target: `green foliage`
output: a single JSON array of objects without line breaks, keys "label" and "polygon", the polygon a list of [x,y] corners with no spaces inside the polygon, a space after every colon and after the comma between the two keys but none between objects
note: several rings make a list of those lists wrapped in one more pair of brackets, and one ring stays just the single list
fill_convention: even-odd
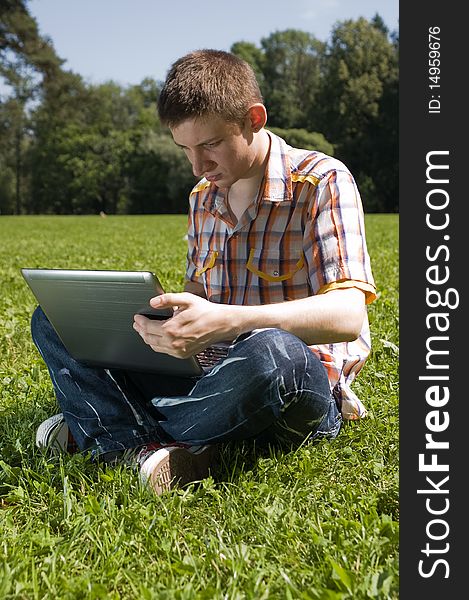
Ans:
[{"label": "green foliage", "polygon": [[324,44],[307,32],[290,29],[282,32],[276,32],[261,40],[261,46],[263,50],[263,69],[265,94],[270,120],[273,125],[286,128],[305,128],[310,129],[311,124],[308,120],[309,107],[314,106],[320,83],[320,67],[321,57],[324,50]]},{"label": "green foliage", "polygon": [[396,48],[389,40],[377,17],[371,24],[362,18],[357,20],[340,23],[333,29],[324,64],[323,83],[318,100],[318,106],[313,108],[313,113],[321,119],[324,135],[334,143],[338,157],[345,161],[350,168],[363,192],[365,209],[371,211],[384,209],[390,212],[397,211],[398,201],[398,57]]},{"label": "green foliage", "polygon": [[20,274],[21,266],[155,269],[168,290],[182,291],[184,270],[186,219],[183,215],[138,216],[72,216],[0,217],[0,281],[2,300],[0,310],[0,597],[6,600],[100,598],[121,600],[162,599],[274,599],[395,600],[399,597],[398,404],[398,215],[367,215],[365,220],[370,255],[380,297],[369,308],[373,351],[353,386],[370,411],[363,421],[346,424],[335,441],[306,445],[292,451],[262,450],[246,443],[224,446],[219,471],[204,482],[157,497],[138,484],[135,472],[125,467],[107,468],[93,464],[84,456],[48,457],[37,450],[33,441],[38,423],[59,410],[47,370],[30,337],[29,319],[36,303]]},{"label": "green foliage", "polygon": [[[98,86],[84,86],[80,78],[67,74],[47,93],[42,104],[34,114],[37,135],[30,151],[31,170],[34,186],[31,212],[72,214],[108,212],[113,213],[124,213],[130,211],[131,203],[129,184],[129,176],[139,180],[142,173],[129,173],[128,164],[134,161],[143,133],[157,131],[159,127],[155,106],[157,91],[156,82],[146,79],[141,86],[133,86],[125,90],[111,81]],[[78,97],[78,104],[71,101]]]},{"label": "green foliage", "polygon": [[15,173],[13,168],[8,163],[7,157],[0,155],[0,214],[4,213],[9,214],[13,213],[15,208]]},{"label": "green foliage", "polygon": [[22,88],[21,79],[31,78],[33,72],[40,73],[46,78],[50,78],[56,74],[63,62],[56,54],[51,41],[39,34],[36,20],[28,12],[25,0],[3,0],[0,15],[0,75],[6,79],[8,84],[18,90]]},{"label": "green foliage", "polygon": [[[62,61],[56,54],[51,41],[40,36],[35,19],[30,15],[24,0],[7,1],[0,16],[0,76],[12,91],[4,100],[0,98],[0,211],[4,213],[95,213],[103,210],[110,213],[147,212],[185,212],[188,192],[193,181],[189,167],[162,134],[156,111],[159,85],[149,77],[137,85],[124,88],[114,82],[92,85],[84,82],[80,75],[62,69]],[[291,145],[320,149],[341,159],[351,170],[359,185],[367,212],[398,212],[397,126],[398,104],[398,38],[396,33],[390,34],[378,14],[371,20],[344,21],[336,24],[327,43],[320,42],[309,32],[292,29],[276,31],[261,39],[259,46],[242,40],[233,44],[231,51],[249,62],[256,73],[268,112],[268,127],[282,129]]]},{"label": "green foliage", "polygon": [[267,127],[270,131],[284,139],[292,147],[315,150],[322,152],[331,156],[334,154],[334,148],[324,137],[321,133],[307,131],[306,129],[285,129],[273,127]]},{"label": "green foliage", "polygon": [[0,9],[0,79],[12,91],[4,102],[0,95],[0,165],[5,165],[6,169],[0,176],[0,212],[21,212],[23,208],[23,200],[29,193],[29,177],[24,164],[26,160],[24,155],[28,148],[29,122],[28,110],[32,101],[37,99],[42,85],[59,75],[63,61],[57,56],[50,40],[39,35],[36,20],[28,13],[25,0],[3,0]]},{"label": "green foliage", "polygon": [[[146,79],[138,86],[133,86],[124,90],[113,82],[100,85],[84,87],[81,80],[68,76],[47,96],[35,114],[38,136],[30,152],[35,194],[32,205],[32,212],[74,214],[105,213],[186,213],[188,195],[195,182],[189,162],[167,133],[161,133],[156,111],[158,87],[154,80]],[[77,96],[81,99],[77,106],[70,100]]]},{"label": "green foliage", "polygon": [[189,162],[180,148],[175,145],[171,137],[167,135],[157,134],[149,131],[146,135],[142,135],[133,153],[129,156],[127,173],[129,177],[130,197],[128,212],[135,213],[187,213],[189,193],[197,181],[194,176]]},{"label": "green foliage", "polygon": [[264,71],[265,57],[263,52],[254,44],[250,42],[235,42],[230,49],[231,52],[245,61],[250,64],[254,71],[261,91],[265,95],[265,85]]},{"label": "green foliage", "polygon": [[367,212],[398,212],[398,49],[395,35],[388,37],[388,31],[378,14],[369,22],[362,18],[355,21],[338,22],[332,30],[330,39],[325,46],[308,33],[295,30],[276,32],[261,40],[261,48],[245,43],[233,45],[232,51],[248,61],[258,74],[268,113],[269,128],[298,129],[321,132],[327,142],[333,146],[335,155],[349,167],[358,182]]}]

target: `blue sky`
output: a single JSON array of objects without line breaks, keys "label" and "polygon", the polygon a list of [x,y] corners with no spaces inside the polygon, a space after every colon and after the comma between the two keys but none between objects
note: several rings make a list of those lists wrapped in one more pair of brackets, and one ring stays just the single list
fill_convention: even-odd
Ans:
[{"label": "blue sky", "polygon": [[226,50],[236,41],[249,41],[258,45],[261,39],[273,32],[293,28],[308,31],[325,42],[335,22],[362,16],[370,20],[378,12],[390,30],[398,29],[399,0],[300,0],[290,3],[286,0],[178,0],[30,0],[28,4],[30,12],[36,18],[41,34],[51,37],[58,56],[66,60],[64,67],[80,74],[90,83],[99,83],[111,79],[123,85],[140,83],[146,76],[162,81],[172,62],[187,52],[197,48],[208,47]]}]

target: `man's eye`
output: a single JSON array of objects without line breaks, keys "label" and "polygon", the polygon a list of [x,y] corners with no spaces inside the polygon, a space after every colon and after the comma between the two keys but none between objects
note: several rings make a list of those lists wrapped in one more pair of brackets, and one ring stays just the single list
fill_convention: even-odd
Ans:
[{"label": "man's eye", "polygon": [[216,141],[218,142],[214,142],[205,144],[205,147],[209,149],[216,147],[220,142]]}]

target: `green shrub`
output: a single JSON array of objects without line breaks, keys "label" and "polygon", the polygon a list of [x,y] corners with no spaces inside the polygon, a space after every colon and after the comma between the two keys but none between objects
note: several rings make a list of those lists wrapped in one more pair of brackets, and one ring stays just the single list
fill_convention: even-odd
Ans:
[{"label": "green shrub", "polygon": [[324,153],[333,156],[334,152],[334,148],[332,144],[328,142],[322,133],[314,132],[310,132],[305,129],[285,129],[274,127],[268,127],[268,130],[284,139],[290,146],[310,150],[316,150]]}]

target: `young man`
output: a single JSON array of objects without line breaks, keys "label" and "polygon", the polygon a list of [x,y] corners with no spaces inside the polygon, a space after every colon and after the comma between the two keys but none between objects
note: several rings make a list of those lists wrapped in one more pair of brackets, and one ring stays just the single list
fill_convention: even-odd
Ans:
[{"label": "young man", "polygon": [[72,437],[80,449],[108,461],[130,456],[158,494],[177,482],[184,483],[207,476],[214,447],[223,442],[248,439],[290,445],[338,434],[343,418],[356,419],[366,414],[363,405],[349,387],[371,350],[366,306],[376,295],[366,246],[362,207],[358,189],[348,169],[339,161],[318,152],[295,149],[265,129],[267,114],[253,71],[244,61],[226,52],[202,49],[181,58],[171,67],[159,99],[158,110],[162,123],[168,126],[176,144],[184,150],[196,176],[202,178],[190,195],[186,284],[184,293],[168,293],[150,300],[154,308],[173,307],[175,316],[163,322],[135,316],[134,329],[153,350],[179,357],[189,357],[222,340],[232,341],[227,355],[208,374],[194,380],[84,367],[72,360],[39,307],[33,316],[32,335],[48,366],[62,412],[41,425],[36,438],[39,445],[66,445]]}]

